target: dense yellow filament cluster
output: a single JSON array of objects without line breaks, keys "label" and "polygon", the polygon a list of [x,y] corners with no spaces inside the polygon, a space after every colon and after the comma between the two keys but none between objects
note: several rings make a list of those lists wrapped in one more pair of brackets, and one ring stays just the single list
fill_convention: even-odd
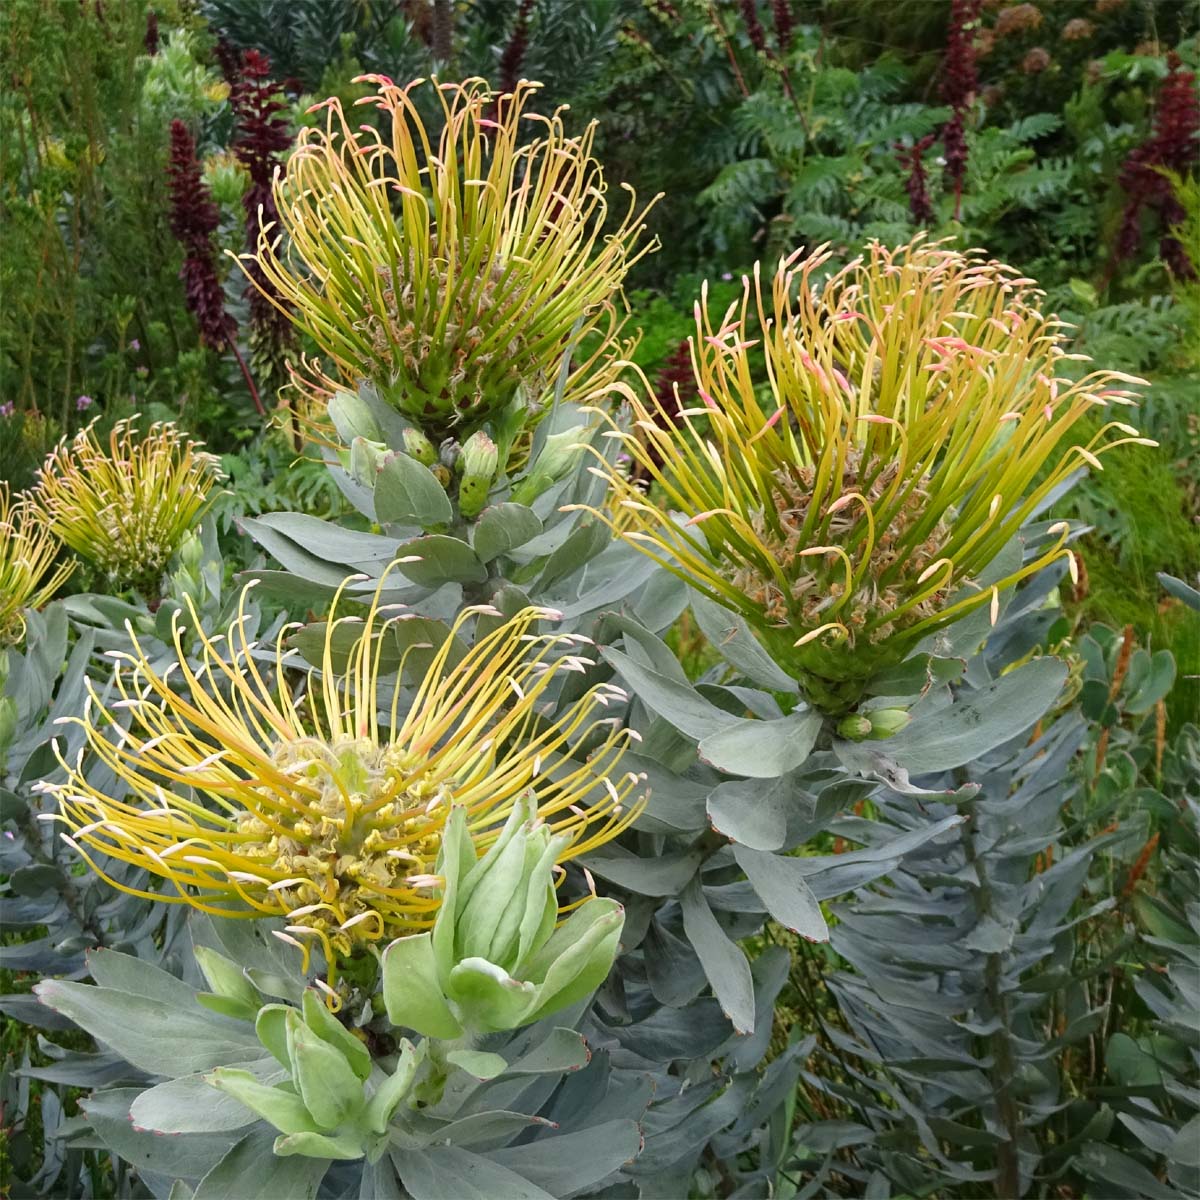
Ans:
[{"label": "dense yellow filament cluster", "polygon": [[[600,395],[617,375],[621,356],[613,305],[629,266],[651,247],[636,248],[643,225],[632,191],[626,215],[610,229],[603,171],[592,155],[594,124],[577,137],[567,137],[560,110],[549,117],[526,110],[539,85],[523,82],[510,94],[494,94],[480,78],[460,84],[432,84],[441,120],[441,134],[430,131],[421,112],[422,80],[400,87],[384,76],[369,75],[378,93],[363,100],[384,113],[384,129],[352,127],[336,97],[315,107],[328,110],[324,127],[306,129],[274,189],[281,227],[264,230],[254,258],[287,313],[313,338],[351,390],[364,379],[436,441],[452,432],[464,435],[516,402],[536,418],[551,393],[564,353],[578,350],[565,392],[571,400]],[[317,391],[327,391],[332,378],[318,368],[312,380]],[[540,136],[521,144],[531,126]]]},{"label": "dense yellow filament cluster", "polygon": [[57,446],[41,468],[32,501],[49,527],[69,547],[115,582],[130,584],[149,594],[155,590],[171,559],[208,505],[220,474],[218,460],[171,423],[157,423],[141,434],[133,421],[120,421],[112,428],[106,449],[96,434],[94,422]]},{"label": "dense yellow filament cluster", "polygon": [[[1098,456],[1124,443],[1153,444],[1125,422],[1108,420],[1081,442],[1074,437],[1085,414],[1134,403],[1135,377],[1098,370],[1073,383],[1060,376],[1066,353],[1060,322],[1037,311],[1034,284],[1000,263],[919,240],[895,250],[872,243],[865,256],[821,281],[830,253],[790,256],[765,288],[757,266],[740,299],[715,321],[704,300],[697,304],[692,356],[701,403],[674,415],[650,392],[623,388],[632,409],[633,427],[612,429],[640,470],[629,475],[605,467],[624,517],[599,512],[617,531],[720,603],[743,614],[822,705],[835,709],[853,701],[859,683],[882,665],[899,660],[924,636],[984,603],[1065,552],[1066,525],[1055,529],[1059,541],[985,588],[975,582],[1017,531],[1078,466],[1102,467]],[[650,496],[633,479],[637,474],[651,482]]]},{"label": "dense yellow filament cluster", "polygon": [[0,481],[0,648],[20,642],[24,638],[25,624],[21,609],[40,606],[48,601],[73,570],[74,563],[68,562],[55,566],[54,562],[60,544],[26,498],[20,495],[13,501],[7,482]]},{"label": "dense yellow filament cluster", "polygon": [[[182,650],[183,624],[175,622],[178,663],[160,675],[139,651],[119,657],[113,702],[93,691],[82,724],[89,752],[115,773],[121,790],[99,790],[88,782],[86,757],[66,765],[67,781],[46,788],[57,797],[68,840],[107,879],[102,854],[141,867],[171,883],[178,894],[134,893],[184,903],[224,917],[271,915],[285,917],[288,940],[319,939],[332,969],[358,945],[430,926],[439,904],[438,852],[451,805],[464,807],[475,845],[486,850],[516,803],[528,797],[552,832],[563,837],[562,862],[616,837],[637,815],[639,776],[616,771],[632,732],[596,715],[621,690],[604,683],[555,716],[551,698],[563,672],[585,670],[581,635],[535,632],[559,614],[530,607],[483,636],[460,659],[462,627],[495,609],[465,608],[414,692],[400,685],[410,647],[396,674],[382,680],[380,667],[394,645],[393,628],[413,614],[380,609],[378,593],[365,619],[344,617],[328,622],[322,668],[301,673],[289,668],[285,626],[275,644],[273,680],[267,680],[261,651],[245,636],[245,604],[225,635],[209,638],[197,628],[199,666],[190,665]],[[343,673],[334,668],[334,635],[353,622],[360,626]],[[578,758],[584,739],[591,752]]]}]

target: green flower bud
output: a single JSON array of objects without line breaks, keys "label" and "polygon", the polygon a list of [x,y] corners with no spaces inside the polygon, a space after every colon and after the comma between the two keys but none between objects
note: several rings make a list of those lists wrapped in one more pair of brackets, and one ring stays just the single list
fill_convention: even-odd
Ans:
[{"label": "green flower bud", "polygon": [[[302,1011],[282,1004],[267,1005],[259,1012],[256,1027],[261,1041],[292,1075],[289,1081],[273,1086],[264,1085],[251,1071],[223,1067],[205,1076],[206,1082],[230,1095],[281,1132],[274,1146],[275,1154],[377,1161],[389,1146],[388,1128],[397,1109],[411,1094],[417,1075],[427,1056],[427,1048],[402,1039],[397,1069],[389,1076],[374,1065],[365,1046],[330,1013],[314,989],[304,994]],[[210,953],[203,956],[206,976],[224,979],[226,960]]]},{"label": "green flower bud", "polygon": [[870,739],[881,740],[891,737],[907,726],[911,720],[911,716],[907,710],[899,708],[887,708],[874,710],[867,714],[870,720],[871,726]]},{"label": "green flower bud", "polygon": [[277,1156],[284,1157],[297,1155],[322,1159],[345,1160],[355,1160],[364,1156],[364,1148],[361,1138],[351,1133],[332,1136],[309,1132],[300,1132],[277,1138],[272,1147]]},{"label": "green flower bud", "polygon": [[872,726],[869,717],[855,712],[841,720],[837,727],[837,733],[839,737],[852,741],[861,741],[871,736]]},{"label": "green flower bud", "polygon": [[349,472],[356,482],[367,488],[374,489],[377,476],[388,450],[385,444],[359,437],[354,439],[351,444],[348,468]]},{"label": "green flower bud", "polygon": [[464,476],[485,476],[490,479],[494,477],[498,466],[498,449],[495,442],[484,431],[476,431],[463,446],[460,461],[461,470]]},{"label": "green flower bud", "polygon": [[425,434],[415,427],[409,427],[404,429],[402,436],[403,447],[406,453],[426,467],[433,467],[438,460],[437,451],[433,444]]},{"label": "green flower bud", "polygon": [[526,476],[517,483],[510,498],[515,502],[528,505],[550,487],[568,474],[574,467],[583,453],[586,440],[587,426],[579,425],[547,437],[540,453]]},{"label": "green flower bud", "polygon": [[328,413],[339,435],[345,443],[350,443],[360,437],[375,442],[383,441],[383,433],[370,408],[358,394],[338,390],[328,403]]},{"label": "green flower bud", "polygon": [[204,545],[197,531],[190,531],[184,539],[178,552],[178,558],[183,569],[198,577],[204,565]]},{"label": "green flower bud", "polygon": [[463,473],[459,491],[459,508],[462,515],[469,518],[478,514],[484,507],[498,467],[498,449],[494,441],[483,431],[476,431],[463,446],[458,463]]},{"label": "green flower bud", "polygon": [[476,858],[463,809],[455,807],[450,816],[437,870],[446,883],[433,931],[395,940],[383,954],[383,991],[389,1019],[428,1037],[454,1038],[464,1030],[479,1034],[518,1028],[578,1001],[596,989],[612,967],[624,921],[624,910],[615,901],[593,897],[556,930],[558,910],[552,870],[565,844],[543,826],[534,828],[535,805],[529,800],[516,804],[503,831],[482,858]]}]

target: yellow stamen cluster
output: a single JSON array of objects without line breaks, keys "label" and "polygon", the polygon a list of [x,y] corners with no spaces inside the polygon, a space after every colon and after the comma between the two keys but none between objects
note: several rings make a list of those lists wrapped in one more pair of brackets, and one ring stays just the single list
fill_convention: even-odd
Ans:
[{"label": "yellow stamen cluster", "polygon": [[600,513],[620,533],[713,599],[742,614],[820,706],[838,712],[856,701],[867,677],[903,659],[922,638],[982,604],[996,606],[999,594],[1065,552],[1066,525],[1054,529],[1059,541],[986,588],[976,581],[1020,527],[1078,466],[1100,468],[1099,455],[1123,443],[1154,444],[1122,421],[1107,421],[1082,445],[1073,437],[1082,418],[1096,408],[1133,404],[1134,377],[1097,370],[1073,384],[1059,376],[1066,353],[1061,322],[1038,312],[1034,284],[1000,263],[919,240],[895,250],[873,243],[864,257],[818,283],[830,254],[791,255],[765,290],[757,267],[740,300],[715,323],[705,300],[697,305],[692,357],[702,403],[675,416],[651,395],[623,388],[633,410],[633,428],[612,430],[651,484],[650,499],[631,478],[605,467],[626,518]]},{"label": "yellow stamen cluster", "polygon": [[32,501],[50,528],[65,544],[115,582],[132,585],[149,595],[155,590],[173,555],[207,506],[220,473],[217,458],[205,452],[171,423],[155,423],[143,435],[130,420],[114,425],[106,449],[97,436],[94,422],[57,446],[41,468]]},{"label": "yellow stamen cluster", "polygon": [[[579,137],[567,138],[560,110],[550,117],[524,111],[540,85],[522,82],[512,94],[494,94],[480,78],[460,84],[433,84],[443,126],[439,137],[430,132],[420,110],[419,80],[401,88],[383,76],[369,75],[378,93],[357,102],[374,105],[386,115],[383,134],[366,125],[353,130],[336,97],[315,107],[328,109],[324,128],[305,129],[274,191],[282,228],[265,230],[253,258],[286,311],[317,343],[351,391],[364,379],[437,442],[452,432],[467,434],[514,403],[528,406],[530,421],[544,408],[565,352],[582,343],[586,362],[576,362],[566,385],[569,399],[600,395],[616,376],[620,356],[612,303],[631,264],[651,247],[635,248],[643,225],[632,194],[626,215],[610,229],[603,174],[592,154],[594,124]],[[522,146],[521,138],[530,125],[540,127],[540,137]],[[331,380],[317,370],[314,386],[327,391]]]},{"label": "yellow stamen cluster", "polygon": [[25,631],[24,608],[40,606],[48,601],[73,570],[74,563],[53,564],[60,547],[57,540],[25,498],[20,495],[13,501],[7,482],[0,481],[0,648],[21,642]]},{"label": "yellow stamen cluster", "polygon": [[[564,838],[562,862],[612,839],[635,819],[641,804],[629,802],[641,779],[615,770],[633,733],[595,715],[621,691],[610,684],[597,686],[556,716],[546,710],[562,673],[585,669],[577,635],[535,633],[538,624],[559,614],[530,607],[483,637],[461,658],[460,632],[481,614],[498,617],[496,610],[476,606],[464,610],[413,693],[400,685],[413,646],[395,667],[393,628],[413,614],[381,611],[377,594],[367,616],[329,621],[321,671],[290,671],[283,628],[275,645],[273,681],[263,675],[263,655],[245,636],[245,607],[223,637],[209,638],[198,630],[200,666],[190,666],[182,650],[183,625],[175,621],[178,664],[160,676],[140,652],[118,656],[114,703],[93,691],[81,724],[91,753],[107,765],[127,792],[90,785],[83,760],[68,765],[65,783],[46,786],[57,798],[68,839],[99,873],[119,887],[89,850],[141,867],[171,883],[178,895],[125,889],[228,917],[278,916],[287,919],[285,941],[320,941],[331,970],[358,946],[431,926],[439,904],[438,851],[452,804],[464,807],[475,845],[486,850],[518,800],[532,800],[539,819]],[[334,645],[353,622],[358,633],[343,674],[335,670]],[[574,757],[585,740],[591,751],[585,759]]]}]

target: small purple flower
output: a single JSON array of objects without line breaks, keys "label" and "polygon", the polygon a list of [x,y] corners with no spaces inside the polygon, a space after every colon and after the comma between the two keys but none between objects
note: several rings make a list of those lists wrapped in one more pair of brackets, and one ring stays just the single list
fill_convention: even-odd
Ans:
[{"label": "small purple flower", "polygon": [[138,366],[135,371],[137,377],[143,379],[149,376],[149,369],[144,366]]},{"label": "small purple flower", "polygon": [[132,351],[139,351],[141,347],[139,339],[135,338],[130,341],[128,348]]},{"label": "small purple flower", "polygon": [[8,418],[14,415],[15,409],[15,403],[9,400],[8,402],[0,403],[0,417]]},{"label": "small purple flower", "polygon": [[79,395],[76,400],[76,411],[81,412],[85,411],[93,406],[94,402],[93,398],[87,395]]},{"label": "small purple flower", "polygon": [[731,281],[733,278],[733,272],[723,272],[721,275],[721,279],[724,281]]}]

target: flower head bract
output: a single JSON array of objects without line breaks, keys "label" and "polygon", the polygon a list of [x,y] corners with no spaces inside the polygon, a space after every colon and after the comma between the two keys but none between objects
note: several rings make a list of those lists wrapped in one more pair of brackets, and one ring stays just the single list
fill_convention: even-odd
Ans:
[{"label": "flower head bract", "polygon": [[[264,674],[263,655],[245,634],[246,605],[223,637],[200,634],[199,666],[190,666],[182,651],[183,623],[174,622],[179,665],[160,675],[139,651],[120,656],[113,703],[93,691],[82,724],[89,752],[109,767],[123,791],[91,785],[83,761],[66,765],[67,781],[49,786],[70,833],[64,835],[101,875],[105,854],[165,879],[176,893],[138,892],[229,917],[275,916],[285,918],[284,940],[322,943],[331,972],[360,945],[431,927],[439,906],[438,856],[451,808],[464,810],[471,839],[482,853],[498,836],[514,805],[529,805],[554,836],[559,864],[616,836],[637,816],[639,776],[616,769],[632,733],[597,715],[618,689],[600,684],[554,716],[551,698],[563,672],[583,670],[577,635],[534,632],[550,611],[529,607],[463,650],[458,636],[467,622],[499,612],[478,606],[465,609],[412,692],[399,683],[406,665],[389,659],[392,629],[412,614],[386,615],[377,594],[367,616],[333,619],[326,625],[322,669],[301,674],[289,670],[285,626],[275,643],[273,681]],[[335,649],[348,625],[356,634],[344,672],[336,670]]]},{"label": "flower head bract", "polygon": [[[1066,551],[1067,524],[1052,526],[1050,540],[993,579],[985,574],[1020,529],[1081,465],[1101,469],[1099,456],[1123,443],[1154,444],[1119,419],[1081,427],[1084,415],[1134,403],[1135,377],[1097,370],[1072,383],[1060,373],[1067,354],[1060,322],[1039,312],[1034,284],[997,262],[918,240],[894,251],[874,242],[862,258],[817,284],[829,253],[790,256],[765,289],[758,271],[719,322],[698,302],[692,353],[701,402],[678,413],[628,388],[633,428],[612,430],[639,469],[634,473],[605,468],[625,517],[598,516],[717,602],[742,615],[818,706],[835,713],[856,703],[868,678],[905,658],[921,640],[980,605],[997,606],[999,594]],[[639,474],[652,484],[649,498],[635,479]]]},{"label": "flower head bract", "polygon": [[[494,95],[483,80],[433,85],[442,130],[439,135],[422,116],[420,80],[401,88],[383,76],[369,75],[378,93],[359,101],[382,111],[383,133],[366,124],[353,129],[337,97],[315,107],[328,110],[323,127],[305,129],[274,190],[280,228],[264,230],[252,259],[291,317],[311,336],[352,391],[362,380],[437,442],[452,433],[467,435],[487,420],[517,409],[517,420],[534,421],[543,409],[565,354],[580,344],[586,349],[567,380],[566,395],[580,400],[615,377],[618,356],[613,304],[629,268],[650,246],[636,247],[643,224],[631,191],[627,213],[610,227],[602,170],[592,155],[595,127],[568,138],[560,111],[549,117],[526,110],[539,85],[523,82],[510,94]],[[310,366],[316,391],[327,392],[339,382]],[[521,144],[530,127],[539,135]]]},{"label": "flower head bract", "polygon": [[7,483],[0,481],[0,648],[20,642],[24,635],[25,625],[22,609],[45,604],[73,570],[74,563],[53,564],[59,549],[58,540],[23,496],[13,500]]},{"label": "flower head bract", "polygon": [[218,460],[171,423],[155,423],[143,434],[132,421],[117,421],[109,435],[107,448],[99,441],[94,422],[57,446],[40,470],[32,501],[50,528],[64,543],[114,581],[131,584],[148,595],[154,591],[174,554],[209,504],[214,485],[220,477]]}]

